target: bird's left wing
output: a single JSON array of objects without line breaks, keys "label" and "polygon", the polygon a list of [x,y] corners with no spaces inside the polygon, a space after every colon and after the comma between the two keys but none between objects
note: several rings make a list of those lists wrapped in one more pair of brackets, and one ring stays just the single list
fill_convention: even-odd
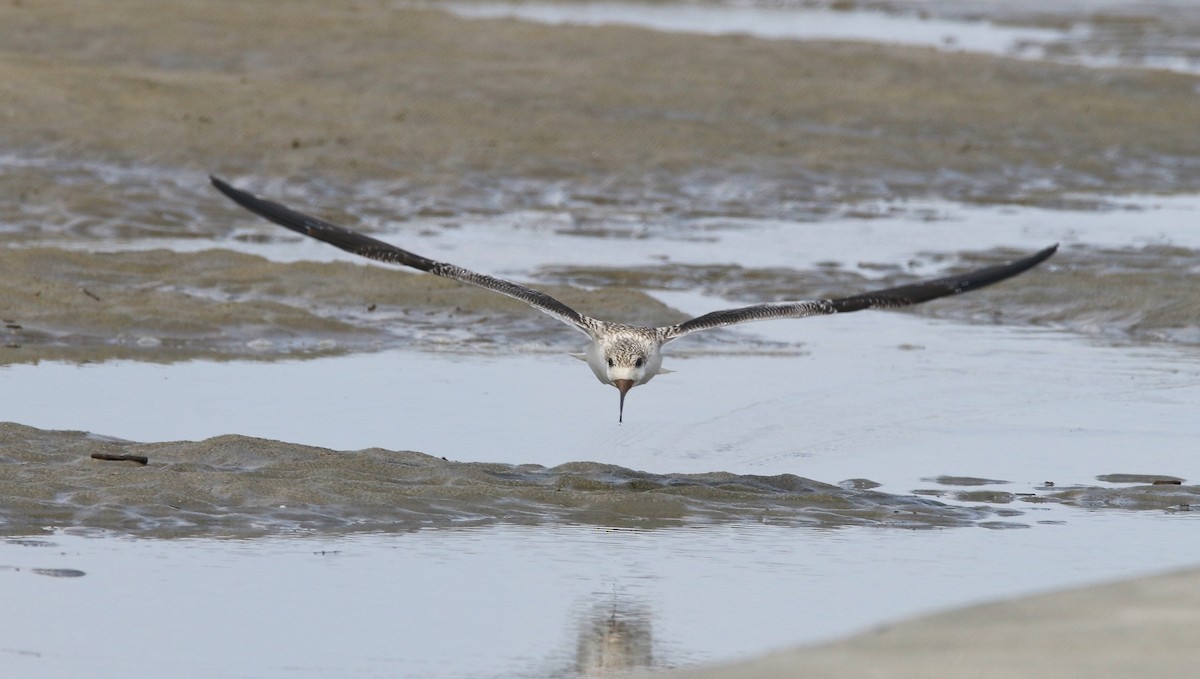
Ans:
[{"label": "bird's left wing", "polygon": [[846,313],[871,308],[893,308],[911,305],[984,287],[1021,273],[1039,264],[1054,254],[1059,245],[1055,244],[1028,257],[1009,263],[962,274],[835,299],[811,300],[759,304],[739,308],[714,311],[676,325],[657,328],[659,335],[664,343],[691,333],[746,322]]},{"label": "bird's left wing", "polygon": [[390,244],[296,211],[285,206],[259,197],[236,188],[216,177],[210,176],[213,185],[223,194],[249,211],[296,232],[312,237],[354,254],[387,263],[399,264],[483,288],[521,301],[591,336],[600,322],[578,312],[549,295],[513,282],[481,274],[447,263],[434,261]]}]

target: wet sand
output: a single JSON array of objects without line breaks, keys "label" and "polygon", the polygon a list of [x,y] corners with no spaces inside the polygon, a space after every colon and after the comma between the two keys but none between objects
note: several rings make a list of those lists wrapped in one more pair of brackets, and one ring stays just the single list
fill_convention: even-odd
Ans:
[{"label": "wet sand", "polygon": [[[1200,505],[1200,487],[1169,477],[1140,477],[1129,486],[1055,488],[1052,484],[1023,493],[949,490],[943,494],[960,505],[943,503],[929,493],[899,495],[872,490],[877,484],[862,478],[834,485],[789,474],[761,475],[720,472],[654,474],[597,462],[575,462],[552,466],[452,461],[418,452],[383,450],[338,451],[232,434],[196,442],[135,443],[82,432],[45,431],[13,423],[0,423],[0,457],[12,466],[0,482],[0,494],[5,498],[3,532],[18,535],[71,526],[113,530],[151,538],[196,535],[255,536],[302,530],[334,533],[368,531],[403,532],[422,528],[510,523],[521,524],[566,523],[651,528],[702,523],[756,523],[832,528],[851,526],[910,529],[982,526],[991,528],[1028,527],[1006,521],[1025,512],[1012,506],[1053,505],[1176,513]],[[941,478],[942,487],[963,487],[1003,481]]]},{"label": "wet sand", "polygon": [[[965,527],[996,515],[990,508],[951,506],[932,500],[827,484],[791,475],[761,476],[715,472],[703,474],[651,474],[595,462],[568,463],[548,469],[539,465],[454,462],[417,452],[375,449],[343,452],[234,435],[196,442],[132,443],[81,432],[50,432],[5,422],[0,425],[0,455],[14,466],[0,483],[5,502],[3,532],[17,535],[40,532],[49,526],[87,526],[151,537],[194,535],[252,536],[293,531],[408,531],[422,528],[495,524],[575,523],[648,528],[709,522],[753,522],[833,528],[855,525],[904,528]],[[146,458],[148,463],[93,458],[94,454]]]},{"label": "wet sand", "polygon": [[[418,344],[420,334],[432,326],[462,325],[479,331],[464,343],[465,350],[480,349],[482,340],[521,343],[556,334],[558,322],[530,312],[524,304],[442,278],[343,262],[275,263],[257,256],[222,250],[182,253],[161,249],[133,252],[99,253],[40,247],[0,250],[0,268],[6,272],[0,287],[3,296],[0,363],[25,363],[51,359],[81,361],[126,358],[163,362],[201,358],[248,358],[265,360]],[[599,316],[650,324],[684,321],[684,316],[642,292],[626,288],[592,292],[572,286],[545,285],[540,288],[568,304]],[[258,349],[264,342],[273,347],[270,351]]]},{"label": "wet sand", "polygon": [[415,189],[460,193],[486,177],[565,178],[608,190],[677,193],[712,181],[742,183],[765,199],[806,196],[828,198],[937,196],[988,201],[1057,201],[1068,191],[1195,191],[1200,185],[1200,144],[1181,121],[1200,118],[1193,76],[1153,71],[1101,70],[914,48],[676,35],[630,28],[546,26],[507,20],[468,21],[440,12],[380,3],[295,1],[283,9],[266,4],[123,1],[72,4],[6,3],[0,10],[4,49],[0,56],[5,116],[0,147],[238,174],[351,182],[382,178],[409,181]]},{"label": "wet sand", "polygon": [[803,676],[838,678],[886,677],[900,679],[944,676],[1010,677],[1015,676],[1070,676],[1108,678],[1144,676],[1188,676],[1200,662],[1200,571],[1188,571],[972,607],[885,626],[833,644],[782,651],[749,662],[647,675],[684,679],[768,679]]},{"label": "wet sand", "polygon": [[[449,350],[445,342],[429,338],[448,327],[456,329],[459,351],[490,352],[521,345],[527,350],[577,352],[580,339],[552,319],[529,311],[524,304],[442,278],[347,262],[275,262],[256,255],[226,250],[103,252],[36,246],[0,249],[0,320],[0,365],[45,360],[93,361],[128,358],[161,363],[198,358],[266,360],[405,347]],[[1200,345],[1200,298],[1194,294],[1200,275],[1191,264],[1197,251],[1179,247],[1106,248],[1070,245],[1035,276],[1019,277],[986,292],[899,312],[952,320],[1063,328],[1110,341]],[[535,286],[591,316],[653,326],[680,322],[688,316],[651,296],[651,291],[683,291],[748,304],[786,299],[835,297],[920,280],[909,268],[915,264],[935,268],[939,275],[987,266],[1026,253],[1012,248],[960,256],[952,267],[944,267],[940,253],[898,264],[860,262],[860,271],[838,264],[811,269],[665,263],[649,266],[541,266]],[[720,344],[720,335],[705,335],[689,345],[700,348]],[[762,344],[763,351],[786,348]]]}]

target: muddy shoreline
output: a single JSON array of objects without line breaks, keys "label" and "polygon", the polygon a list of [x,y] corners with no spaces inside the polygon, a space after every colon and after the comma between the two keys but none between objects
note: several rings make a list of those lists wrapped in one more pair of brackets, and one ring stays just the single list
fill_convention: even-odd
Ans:
[{"label": "muddy shoreline", "polygon": [[281,7],[224,3],[122,1],[65,6],[13,2],[0,8],[0,74],[6,106],[0,148],[224,173],[347,182],[387,177],[433,195],[468,193],[497,178],[562,179],[614,193],[702,195],[711,183],[740,186],[761,202],[936,196],[959,200],[1054,203],[1070,192],[1194,192],[1200,189],[1200,144],[1181,121],[1200,118],[1195,76],[1156,71],[1108,70],[889,46],[678,35],[631,28],[544,26],[508,20],[468,21],[434,10],[364,2],[297,2]]},{"label": "muddy shoreline", "polygon": [[[969,488],[987,479],[937,479],[942,490],[904,495],[877,492],[868,479],[853,479],[835,485],[788,474],[763,476],[715,472],[699,474],[653,474],[595,462],[573,462],[549,468],[540,465],[458,462],[416,452],[378,449],[340,451],[234,435],[193,442],[136,443],[83,432],[47,431],[4,422],[0,426],[0,459],[10,462],[0,486],[5,502],[0,512],[0,534],[15,535],[38,534],[65,527],[116,531],[142,537],[182,537],[192,535],[243,537],[293,533],[403,532],[433,527],[563,523],[652,529],[683,525],[748,522],[823,528],[862,526],[911,530],[976,526],[995,529],[1024,528],[1022,508],[1051,503],[1077,507],[1174,512],[1200,505],[1200,487],[1183,483],[1155,483],[1149,478],[1121,487],[1030,488],[1028,492],[971,492]],[[948,504],[927,496],[932,494],[968,504]]]},{"label": "muddy shoreline", "polygon": [[[161,363],[202,358],[214,360],[275,360],[404,347],[438,351],[496,352],[512,351],[568,353],[578,351],[581,340],[554,320],[532,312],[522,304],[442,278],[346,262],[273,262],[259,256],[223,250],[182,253],[161,249],[98,253],[49,247],[0,249],[0,320],[0,364],[34,363],[41,360],[84,362],[127,358]],[[1193,294],[1198,276],[1188,263],[1196,258],[1195,250],[1159,246],[1119,249],[1077,246],[1068,248],[1034,276],[1016,278],[983,294],[901,311],[905,313],[977,323],[1029,325],[1067,329],[1104,342],[1200,345],[1200,299]],[[906,266],[878,264],[873,278],[837,265],[812,270],[666,263],[650,267],[543,266],[533,285],[591,316],[653,326],[680,322],[688,316],[653,298],[656,291],[693,291],[745,304],[804,298],[834,297],[912,282],[922,277],[909,272]],[[1023,254],[1012,249],[962,259],[938,275],[978,268]],[[727,332],[703,336],[679,351],[720,350]],[[738,341],[747,350],[800,352],[800,345],[781,346],[744,339]],[[454,328],[455,342],[445,342],[445,328]]]},{"label": "muddy shoreline", "polygon": [[[701,523],[753,522],[833,528],[858,525],[912,529],[970,525],[996,514],[987,508],[953,507],[940,502],[818,482],[790,475],[759,476],[722,473],[657,475],[594,462],[567,463],[550,469],[537,465],[455,462],[417,452],[383,450],[339,451],[233,435],[196,442],[133,443],[80,432],[50,432],[5,422],[0,425],[0,457],[13,465],[0,484],[4,502],[0,532],[11,535],[38,533],[64,526],[112,530],[145,537],[212,535],[243,537],[294,532],[401,532],[433,527],[558,523],[654,528]],[[147,458],[149,464],[93,458],[93,454]]]}]

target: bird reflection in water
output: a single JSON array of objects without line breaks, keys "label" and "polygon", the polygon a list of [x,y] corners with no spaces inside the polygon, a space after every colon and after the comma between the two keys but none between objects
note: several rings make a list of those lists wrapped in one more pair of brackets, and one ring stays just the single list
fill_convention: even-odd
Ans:
[{"label": "bird reflection in water", "polygon": [[650,668],[654,663],[652,648],[653,637],[650,612],[645,608],[615,601],[596,604],[581,618],[576,657],[577,672],[579,677],[609,677],[622,675],[632,670]]}]

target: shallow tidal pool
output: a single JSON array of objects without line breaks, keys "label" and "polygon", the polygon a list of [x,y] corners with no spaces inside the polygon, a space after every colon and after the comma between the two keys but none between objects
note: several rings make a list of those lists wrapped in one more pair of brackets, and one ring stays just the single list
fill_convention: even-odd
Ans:
[{"label": "shallow tidal pool", "polygon": [[[12,614],[0,619],[0,666],[17,676],[66,677],[180,676],[569,677],[728,660],[794,644],[824,641],[921,613],[995,599],[1190,566],[1200,561],[1192,499],[1148,507],[1116,492],[1158,477],[1184,481],[1161,491],[1187,493],[1200,468],[1193,451],[1200,380],[1188,348],[1108,345],[1057,331],[958,324],[895,314],[862,315],[809,324],[803,351],[782,355],[685,355],[671,365],[677,371],[631,393],[623,426],[616,423],[616,397],[571,358],[539,353],[501,357],[390,351],[303,361],[14,365],[4,368],[5,384],[24,396],[5,405],[16,421],[46,429],[77,428],[135,440],[203,439],[230,431],[351,451],[378,446],[491,464],[501,480],[470,492],[523,518],[422,528],[400,522],[383,532],[341,532],[261,515],[261,537],[164,539],[49,525],[0,541],[0,593]],[[672,521],[572,522],[513,491],[515,471],[591,459],[681,482],[685,473],[794,474],[848,487],[859,485],[979,514],[948,527],[777,521],[778,514]],[[337,453],[347,476],[365,470],[365,485],[384,488],[402,479],[369,468],[396,452]],[[165,462],[151,453],[148,467],[83,459],[63,464],[132,477]],[[286,476],[301,493],[323,476]],[[787,324],[764,324],[764,333],[787,332]],[[117,502],[93,489],[91,502]]]},{"label": "shallow tidal pool", "polygon": [[154,540],[83,531],[0,541],[0,588],[8,613],[0,621],[0,665],[8,675],[56,678],[150,676],[201,677],[540,677],[605,676],[638,667],[662,668],[743,657],[800,642],[823,641],[916,614],[988,600],[1193,565],[1200,559],[1194,517],[1056,508],[1029,530],[958,529],[907,531],[855,528],[827,530],[749,524],[700,526],[642,531],[566,525],[502,526],[346,536],[294,535],[246,540]]}]

